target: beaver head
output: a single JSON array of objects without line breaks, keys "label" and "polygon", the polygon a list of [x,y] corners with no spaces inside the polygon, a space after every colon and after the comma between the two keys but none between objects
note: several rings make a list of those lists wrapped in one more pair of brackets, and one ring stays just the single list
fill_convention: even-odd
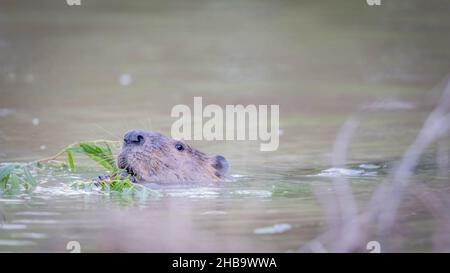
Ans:
[{"label": "beaver head", "polygon": [[138,181],[159,182],[184,182],[207,181],[218,181],[224,179],[228,168],[228,164],[225,158],[219,155],[213,156],[209,156],[191,147],[184,142],[167,137],[155,132],[148,132],[140,130],[132,130],[125,134],[122,148],[118,157],[118,167],[126,170],[135,177]]}]

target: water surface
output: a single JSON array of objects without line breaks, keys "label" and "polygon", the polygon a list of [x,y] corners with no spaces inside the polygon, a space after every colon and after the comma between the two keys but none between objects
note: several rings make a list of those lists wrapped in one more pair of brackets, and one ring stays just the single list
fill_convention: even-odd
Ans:
[{"label": "water surface", "polygon": [[[34,193],[13,196],[1,195],[0,252],[49,251],[66,252],[67,241],[79,241],[83,251],[238,251],[277,252],[296,251],[325,230],[324,212],[316,197],[321,191],[332,192],[331,179],[341,175],[349,180],[358,202],[363,208],[376,186],[385,178],[391,164],[398,160],[417,135],[424,119],[435,103],[441,88],[434,88],[450,70],[449,1],[384,1],[381,7],[368,7],[364,1],[170,1],[83,1],[81,7],[67,7],[64,1],[5,1],[0,7],[0,162],[30,162],[53,154],[69,144],[82,140],[102,139],[121,140],[124,133],[131,129],[155,130],[168,135],[173,121],[169,113],[174,105],[182,103],[193,106],[193,96],[203,96],[203,104],[280,104],[280,148],[274,152],[260,152],[258,141],[195,141],[192,145],[210,154],[223,154],[228,160],[234,181],[216,185],[162,187],[160,198],[139,199],[74,190],[68,185],[76,180],[87,180],[106,171],[86,159],[76,158],[79,168],[74,173],[58,168],[32,169],[41,183]],[[415,199],[406,202],[399,221],[407,227],[398,238],[406,242],[395,251],[431,251],[431,236],[434,231],[433,218]],[[361,125],[352,139],[347,167],[333,170],[331,159],[334,140],[341,124],[363,105],[375,102],[388,103],[392,109],[363,115]],[[417,177],[431,185],[442,185],[447,179],[436,175],[435,153],[431,150],[418,169]]]}]

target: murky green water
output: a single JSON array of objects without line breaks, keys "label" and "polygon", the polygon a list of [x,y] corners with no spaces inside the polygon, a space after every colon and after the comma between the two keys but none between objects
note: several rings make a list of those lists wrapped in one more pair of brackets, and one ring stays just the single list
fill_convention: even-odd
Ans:
[{"label": "murky green water", "polygon": [[[41,183],[34,193],[15,196],[0,195],[0,209],[3,219],[0,229],[0,251],[50,251],[65,252],[67,241],[79,241],[83,251],[296,251],[326,228],[323,212],[313,191],[332,191],[330,176],[342,175],[350,180],[360,206],[364,206],[373,190],[384,179],[388,168],[364,168],[361,164],[389,165],[399,158],[414,139],[424,119],[436,101],[440,88],[432,89],[450,70],[449,1],[384,1],[380,7],[368,7],[364,1],[185,1],[164,2],[132,1],[82,1],[82,7],[69,7],[62,1],[8,1],[0,3],[0,162],[28,162],[51,155],[70,143],[92,139],[120,140],[127,130],[140,128],[170,134],[172,106],[182,103],[192,106],[194,96],[203,96],[203,104],[280,104],[280,149],[269,153],[259,151],[259,141],[191,142],[193,146],[211,154],[222,154],[228,159],[235,181],[216,185],[162,187],[162,198],[135,199],[73,190],[68,185],[77,179],[86,180],[105,171],[83,158],[76,159],[80,166],[75,174],[59,168],[33,169]],[[407,228],[395,238],[406,242],[396,251],[430,251],[434,224],[432,216],[412,198],[403,207],[400,222]],[[362,105],[375,101],[388,102],[400,109],[367,114],[353,139],[348,158],[349,168],[336,171],[330,170],[334,138],[343,122]],[[436,175],[434,156],[429,156],[417,171],[419,179],[440,186],[448,180]]]}]

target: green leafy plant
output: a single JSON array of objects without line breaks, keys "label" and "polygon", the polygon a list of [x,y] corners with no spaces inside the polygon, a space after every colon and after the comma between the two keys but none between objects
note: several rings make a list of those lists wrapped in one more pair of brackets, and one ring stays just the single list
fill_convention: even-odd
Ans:
[{"label": "green leafy plant", "polygon": [[[158,193],[139,184],[134,183],[130,181],[130,176],[123,177],[117,173],[121,170],[116,167],[114,156],[110,145],[118,142],[105,140],[80,142],[69,145],[53,156],[35,162],[38,167],[46,165],[50,166],[68,168],[72,171],[76,171],[75,159],[75,154],[83,155],[98,163],[108,171],[113,174],[102,180],[83,182],[78,181],[71,184],[72,187],[78,189],[93,190],[97,190],[108,193],[115,193],[133,196],[158,196]],[[31,191],[36,187],[37,182],[30,172],[28,167],[17,164],[9,164],[0,167],[0,192],[5,192],[15,194],[24,191]],[[66,154],[68,163],[63,162],[56,160],[60,157]]]},{"label": "green leafy plant", "polygon": [[91,191],[94,190],[99,190],[103,192],[116,193],[123,195],[137,196],[142,197],[146,197],[150,196],[157,197],[160,195],[159,193],[139,184],[134,183],[130,181],[130,176],[123,178],[119,175],[114,176],[110,177],[103,180],[84,182],[76,182],[72,183],[71,187],[75,189],[82,189]]},{"label": "green leafy plant", "polygon": [[108,170],[114,172],[118,170],[116,166],[113,154],[110,146],[108,143],[104,143],[104,146],[101,146],[95,143],[83,142],[82,142],[68,146],[65,150],[66,151],[70,168],[73,172],[75,170],[75,166],[73,157],[73,153],[77,153],[82,154],[88,157],[102,166]]},{"label": "green leafy plant", "polygon": [[16,194],[23,191],[28,192],[32,191],[37,185],[37,181],[31,174],[27,166],[23,166],[18,164],[8,164],[0,167],[0,192],[11,194]]},{"label": "green leafy plant", "polygon": [[124,178],[117,174],[116,173],[121,170],[116,167],[115,159],[110,145],[118,142],[103,140],[98,140],[96,141],[74,143],[74,144],[68,146],[56,155],[45,160],[48,161],[53,160],[65,153],[67,154],[68,165],[71,171],[75,171],[76,168],[74,158],[74,154],[78,154],[86,156],[100,165],[113,174],[114,175],[108,177],[103,180],[83,182],[75,182],[71,185],[73,188],[80,189],[91,190],[98,189],[103,192],[124,194],[131,195],[142,195],[146,196],[151,195],[158,195],[155,191],[151,190],[144,186],[134,183],[130,181],[130,175]]},{"label": "green leafy plant", "polygon": [[[118,170],[116,166],[114,156],[112,152],[111,145],[119,143],[117,141],[103,140],[96,140],[92,141],[87,141],[74,143],[67,146],[56,154],[50,157],[40,160],[36,162],[38,166],[44,164],[61,165],[65,165],[64,163],[60,163],[56,160],[60,157],[65,154],[67,155],[67,161],[71,171],[75,171],[76,165],[75,167],[74,155],[79,154],[84,155],[96,162],[108,170],[112,172],[116,172]],[[56,161],[60,164],[55,164]]]}]

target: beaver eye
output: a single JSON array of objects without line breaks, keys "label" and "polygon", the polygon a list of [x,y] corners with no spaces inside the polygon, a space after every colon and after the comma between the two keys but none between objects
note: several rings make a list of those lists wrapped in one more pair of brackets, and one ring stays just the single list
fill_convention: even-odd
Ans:
[{"label": "beaver eye", "polygon": [[179,143],[178,142],[175,146],[175,148],[179,151],[183,151],[184,149],[184,148],[183,144]]}]

